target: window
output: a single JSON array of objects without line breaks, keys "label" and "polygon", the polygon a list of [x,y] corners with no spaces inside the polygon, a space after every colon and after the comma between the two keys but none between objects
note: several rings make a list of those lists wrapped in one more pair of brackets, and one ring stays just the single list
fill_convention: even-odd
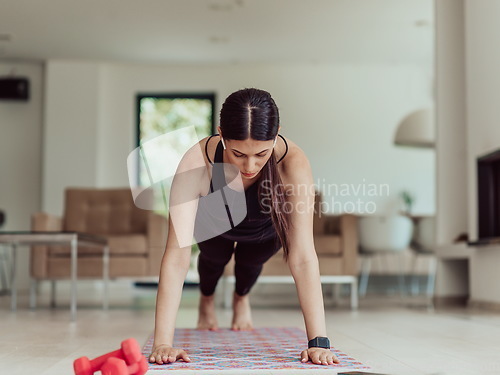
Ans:
[{"label": "window", "polygon": [[[168,94],[154,95],[138,94],[137,99],[137,145],[139,149],[143,143],[174,131],[188,127],[194,127],[198,140],[215,133],[214,117],[215,99],[215,94]],[[146,167],[139,163],[138,170],[138,186],[151,186],[151,180],[148,169],[153,170],[161,170],[165,168],[165,148],[178,146],[182,148],[183,139],[174,139],[175,144],[164,145],[160,142],[154,145],[159,149],[148,155]],[[168,202],[171,180],[161,182],[153,186],[155,199],[153,208],[157,213],[166,214],[168,210]]]}]

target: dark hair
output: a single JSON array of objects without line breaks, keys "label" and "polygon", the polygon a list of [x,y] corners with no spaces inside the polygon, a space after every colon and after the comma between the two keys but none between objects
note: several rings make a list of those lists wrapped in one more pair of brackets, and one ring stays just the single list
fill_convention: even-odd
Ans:
[{"label": "dark hair", "polygon": [[[253,88],[247,88],[235,92],[228,96],[222,106],[220,114],[220,125],[224,139],[241,140],[251,139],[261,141],[274,140],[278,133],[279,123],[279,111],[271,95],[266,91]],[[277,161],[273,150],[269,159],[262,170],[261,181],[269,181],[272,189],[266,189],[267,195],[264,195],[262,184],[258,186],[259,203],[262,209],[262,197],[269,198],[271,205],[271,218],[284,252],[284,258],[288,261],[289,247],[287,232],[290,227],[290,219],[284,210],[285,194],[282,182],[277,167]]]}]

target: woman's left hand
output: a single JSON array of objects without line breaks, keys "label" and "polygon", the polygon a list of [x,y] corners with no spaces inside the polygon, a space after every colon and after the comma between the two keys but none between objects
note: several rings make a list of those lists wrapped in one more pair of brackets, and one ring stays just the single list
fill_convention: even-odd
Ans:
[{"label": "woman's left hand", "polygon": [[301,362],[305,363],[310,360],[315,364],[326,365],[332,365],[336,363],[341,363],[331,350],[322,348],[313,347],[303,351],[301,354]]}]

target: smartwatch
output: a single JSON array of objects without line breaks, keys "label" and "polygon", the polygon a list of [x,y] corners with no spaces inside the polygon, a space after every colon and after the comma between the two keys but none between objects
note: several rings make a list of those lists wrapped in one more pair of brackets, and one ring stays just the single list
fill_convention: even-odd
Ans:
[{"label": "smartwatch", "polygon": [[330,349],[330,342],[328,338],[326,337],[316,337],[311,340],[309,340],[308,344],[308,348],[317,347],[321,348]]}]

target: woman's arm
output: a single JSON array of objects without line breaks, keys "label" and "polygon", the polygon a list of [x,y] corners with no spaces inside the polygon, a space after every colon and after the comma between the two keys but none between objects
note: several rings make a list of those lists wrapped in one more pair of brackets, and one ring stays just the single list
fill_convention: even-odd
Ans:
[{"label": "woman's arm", "polygon": [[206,169],[203,159],[198,152],[201,148],[196,145],[186,153],[181,161],[174,177],[171,188],[169,208],[169,227],[165,252],[162,259],[156,305],[154,342],[150,360],[159,364],[173,362],[181,358],[185,361],[190,361],[185,350],[172,348],[174,335],[176,318],[182,294],[182,287],[189,268],[194,226],[199,197],[203,182],[206,176]]},{"label": "woman's arm", "polygon": [[[310,163],[302,151],[294,155],[293,166],[289,171],[284,171],[284,181],[287,194],[287,201],[290,208],[291,224],[289,235],[289,267],[295,282],[299,300],[304,318],[308,339],[308,341],[318,336],[326,337],[325,315],[318,260],[314,245],[313,234],[313,223],[315,190]],[[330,350],[319,348],[311,348],[302,352],[301,358],[306,361],[310,359],[316,364],[332,364],[339,361]]]},{"label": "woman's arm", "polygon": [[162,259],[156,303],[154,343],[153,347],[157,345],[165,345],[172,346],[173,341],[176,317],[182,294],[182,289],[184,281],[190,265],[191,246],[183,248],[173,246],[172,241],[173,226],[169,216],[169,235],[165,252]]}]

